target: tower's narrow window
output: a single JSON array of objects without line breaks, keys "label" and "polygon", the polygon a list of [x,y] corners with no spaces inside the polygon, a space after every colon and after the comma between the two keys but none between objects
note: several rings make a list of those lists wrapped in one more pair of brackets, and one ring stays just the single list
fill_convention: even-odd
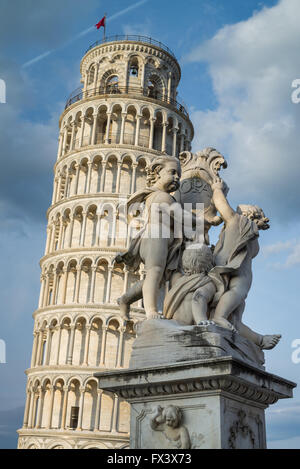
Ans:
[{"label": "tower's narrow window", "polygon": [[48,305],[52,304],[51,303],[52,297],[52,289],[50,289],[49,294],[48,301]]},{"label": "tower's narrow window", "polygon": [[93,66],[89,69],[88,76],[88,85],[92,84],[94,82],[95,74],[95,67]]},{"label": "tower's narrow window", "polygon": [[157,98],[157,92],[155,84],[150,80],[148,82],[148,96],[155,99]]},{"label": "tower's narrow window", "polygon": [[155,99],[161,99],[163,95],[163,86],[161,78],[157,75],[153,74],[149,77],[147,85],[148,91],[148,96]]},{"label": "tower's narrow window", "polygon": [[137,58],[133,58],[130,63],[129,71],[129,75],[134,77],[138,77],[139,73],[139,67],[138,60]]},{"label": "tower's narrow window", "polygon": [[38,413],[39,406],[41,405],[39,396],[36,401],[35,411],[34,418],[33,426],[34,428],[37,427],[37,426],[39,422],[37,421]]},{"label": "tower's narrow window", "polygon": [[46,339],[43,343],[42,350],[42,364],[43,366],[45,364],[45,360],[46,356],[45,358],[46,344]]},{"label": "tower's narrow window", "polygon": [[117,76],[113,76],[109,78],[106,83],[106,93],[110,94],[117,93],[118,91],[118,89],[119,81]]},{"label": "tower's narrow window", "polygon": [[70,428],[72,429],[76,429],[78,424],[79,411],[79,407],[75,406],[72,406],[71,409],[70,424]]}]

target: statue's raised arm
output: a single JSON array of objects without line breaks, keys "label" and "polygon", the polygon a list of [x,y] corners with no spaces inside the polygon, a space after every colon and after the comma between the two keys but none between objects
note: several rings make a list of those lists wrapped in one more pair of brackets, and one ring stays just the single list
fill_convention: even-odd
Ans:
[{"label": "statue's raised arm", "polygon": [[226,197],[229,189],[228,187],[222,179],[218,177],[216,177],[213,182],[212,186],[213,194],[213,201],[216,208],[220,214],[224,222],[227,223],[235,217],[236,213],[229,204]]}]

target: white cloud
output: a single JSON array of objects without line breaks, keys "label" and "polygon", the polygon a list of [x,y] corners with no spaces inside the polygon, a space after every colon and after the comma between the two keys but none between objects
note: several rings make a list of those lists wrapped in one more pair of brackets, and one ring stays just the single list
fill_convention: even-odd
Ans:
[{"label": "white cloud", "polygon": [[272,414],[277,415],[287,416],[291,414],[293,415],[298,414],[300,414],[300,404],[299,402],[295,402],[291,405],[286,406],[288,407],[282,407],[270,408],[268,411],[268,415],[272,416]]},{"label": "white cloud", "polygon": [[24,111],[28,108],[30,115],[31,107],[31,100],[33,96],[33,87],[27,76],[21,76],[17,67],[6,62],[5,75],[9,90],[6,104],[1,104],[0,123],[1,132],[0,137],[1,160],[3,168],[0,178],[0,212],[3,220],[1,224],[2,230],[23,231],[22,222],[29,223],[35,220],[45,219],[45,211],[50,203],[53,176],[52,169],[56,159],[58,135],[57,124],[61,103],[52,103],[52,111],[47,120],[30,120]]},{"label": "white cloud", "polygon": [[300,437],[295,437],[287,439],[270,441],[268,442],[267,447],[269,449],[299,449],[300,447]]},{"label": "white cloud", "polygon": [[191,115],[195,128],[195,138],[193,146],[195,150],[209,145],[214,146],[228,157],[229,167],[223,174],[231,187],[232,193],[242,201],[262,205],[268,216],[287,219],[299,214],[299,178],[300,168],[299,145],[300,105],[291,102],[293,80],[300,77],[300,57],[299,53],[300,31],[299,27],[300,13],[300,0],[282,0],[273,8],[264,8],[246,21],[224,27],[211,39],[202,44],[187,55],[184,61],[195,62],[207,62],[218,104],[215,110],[196,111]]},{"label": "white cloud", "polygon": [[122,29],[124,34],[127,35],[134,35],[151,36],[151,31],[152,25],[150,19],[146,19],[143,23],[138,23],[123,24]]},{"label": "white cloud", "polygon": [[300,240],[293,239],[285,242],[278,242],[271,245],[264,246],[262,249],[262,253],[266,256],[277,254],[287,251],[289,251],[288,255],[283,262],[278,262],[270,264],[271,267],[275,267],[277,269],[285,269],[293,267],[300,264]]},{"label": "white cloud", "polygon": [[299,242],[293,247],[292,251],[287,258],[285,264],[286,267],[290,267],[300,264],[300,242]]},{"label": "white cloud", "polygon": [[278,402],[274,407],[270,408],[266,411],[266,419],[268,443],[267,444],[268,448],[283,448],[300,448],[300,427],[299,422],[300,408],[299,401],[289,401],[287,402]]},{"label": "white cloud", "polygon": [[5,218],[12,219],[19,217],[23,220],[33,215],[39,219],[41,215],[40,208],[45,209],[49,203],[51,195],[51,170],[55,161],[57,146],[57,123],[56,114],[52,116],[48,123],[35,123],[24,119],[10,104],[6,104],[0,119],[1,132],[0,145],[4,157],[5,171],[2,171],[0,179],[1,183],[0,196],[0,211]]},{"label": "white cloud", "polygon": [[297,240],[287,240],[289,241],[282,242],[278,242],[271,245],[264,246],[262,249],[262,253],[266,256],[279,253],[290,249],[295,245],[296,241]]},{"label": "white cloud", "polygon": [[[23,66],[25,68],[34,64],[39,61],[48,56],[57,50],[69,45],[76,41],[78,39],[96,30],[94,25],[82,31],[61,45],[56,49],[49,50],[26,62]],[[137,2],[122,10],[111,16],[107,17],[107,23],[127,13],[128,12],[141,6],[148,2],[148,0],[142,0]],[[128,32],[124,34],[129,34]]]}]

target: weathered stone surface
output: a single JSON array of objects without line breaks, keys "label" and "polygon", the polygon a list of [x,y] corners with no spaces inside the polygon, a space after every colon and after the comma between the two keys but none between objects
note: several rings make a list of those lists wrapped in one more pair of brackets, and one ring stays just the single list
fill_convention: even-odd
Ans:
[{"label": "weathered stone surface", "polygon": [[248,365],[231,357],[214,358],[153,366],[98,374],[99,385],[102,389],[116,393],[131,404],[131,448],[183,448],[182,444],[183,438],[179,438],[177,444],[170,436],[171,421],[167,429],[167,420],[161,419],[159,429],[152,427],[159,406],[166,412],[172,406],[180,409],[181,417],[174,430],[175,434],[182,432],[189,437],[184,440],[190,440],[190,448],[265,448],[266,444],[264,409],[279,399],[292,397],[292,391],[296,384]]},{"label": "weathered stone surface", "polygon": [[252,342],[244,338],[237,333],[225,329],[216,325],[198,326],[188,326],[180,325],[176,320],[157,320],[153,319],[140,323],[137,328],[137,337],[133,344],[132,354],[130,361],[130,368],[137,368],[195,360],[226,356],[230,356],[243,361],[248,364],[264,369],[264,354],[262,350]]}]

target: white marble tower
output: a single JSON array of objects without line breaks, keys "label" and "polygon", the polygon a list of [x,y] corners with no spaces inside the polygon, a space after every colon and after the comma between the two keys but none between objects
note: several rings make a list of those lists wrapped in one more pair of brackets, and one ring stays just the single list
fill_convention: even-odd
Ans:
[{"label": "white marble tower", "polygon": [[23,427],[19,431],[19,448],[127,448],[129,439],[129,405],[114,394],[97,389],[97,380],[92,376],[95,372],[127,368],[134,336],[134,323],[144,314],[141,302],[132,306],[129,321],[125,321],[120,317],[116,299],[144,273],[134,275],[112,261],[115,254],[127,248],[129,236],[119,236],[119,225],[122,220],[121,207],[130,194],[145,186],[145,165],[154,157],[162,153],[178,156],[181,150],[189,150],[193,134],[193,127],[184,106],[177,101],[177,88],[181,74],[179,64],[171,51],[164,45],[150,38],[135,36],[116,36],[92,45],[83,57],[80,66],[82,86],[69,99],[59,121],[60,128],[57,160],[54,167],[54,186],[52,203],[47,213],[48,222],[45,254],[41,260],[41,290],[38,308],[34,314],[34,336],[31,365],[27,372],[27,395]]}]

